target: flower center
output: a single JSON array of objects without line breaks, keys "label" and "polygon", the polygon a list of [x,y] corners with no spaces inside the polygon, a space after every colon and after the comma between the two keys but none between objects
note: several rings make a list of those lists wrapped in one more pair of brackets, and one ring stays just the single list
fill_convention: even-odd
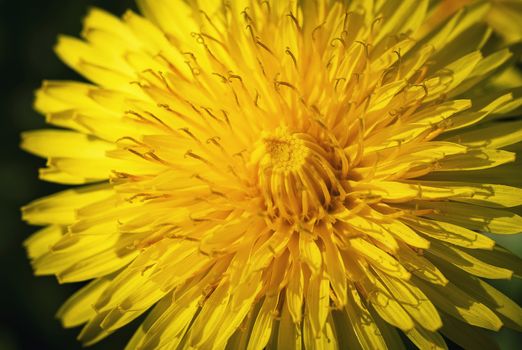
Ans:
[{"label": "flower center", "polygon": [[270,137],[263,139],[269,161],[271,162],[272,171],[276,172],[283,171],[281,172],[298,171],[304,163],[308,152],[308,150],[303,141],[294,135],[285,135],[277,137]]},{"label": "flower center", "polygon": [[338,177],[338,173],[330,161],[331,155],[312,136],[302,133],[293,133],[283,127],[279,127],[274,134],[265,135],[258,141],[250,160],[257,165],[258,185],[263,197],[267,214],[274,219],[280,218],[291,222],[315,220],[320,220],[325,216],[329,208],[344,191]]}]

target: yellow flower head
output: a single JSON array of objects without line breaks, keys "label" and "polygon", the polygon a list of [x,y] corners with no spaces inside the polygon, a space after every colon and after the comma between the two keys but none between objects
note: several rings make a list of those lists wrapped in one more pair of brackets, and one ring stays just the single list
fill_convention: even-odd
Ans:
[{"label": "yellow flower head", "polygon": [[28,223],[47,226],[25,241],[36,275],[56,275],[60,282],[92,281],[69,299],[58,313],[65,327],[85,325],[78,338],[86,344],[95,343],[144,313],[148,315],[128,345],[128,349],[401,349],[400,330],[420,349],[445,349],[444,336],[465,348],[488,348],[492,343],[480,328],[498,330],[502,325],[522,330],[522,308],[482,279],[508,279],[522,274],[520,259],[495,243],[490,234],[515,234],[522,231],[522,218],[508,209],[522,204],[520,163],[513,162],[522,137],[522,121],[500,119],[517,113],[522,102],[519,88],[503,90],[502,81],[510,81],[512,55],[508,49],[488,50],[491,33],[482,18],[488,14],[488,2],[473,2],[438,24],[429,0],[305,0],[301,1],[259,0],[137,0],[144,17],[129,11],[120,19],[95,8],[85,18],[83,40],[61,36],[55,50],[63,61],[92,82],[49,81],[37,92],[36,107],[50,123],[62,128],[24,133],[22,148],[49,159],[40,176],[43,180],[80,186],[33,202],[22,210]]}]

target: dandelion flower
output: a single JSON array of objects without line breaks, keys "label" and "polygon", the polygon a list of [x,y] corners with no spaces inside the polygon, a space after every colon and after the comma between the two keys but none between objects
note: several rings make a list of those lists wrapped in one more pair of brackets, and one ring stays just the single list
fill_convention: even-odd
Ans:
[{"label": "dandelion flower", "polygon": [[49,160],[39,177],[46,181],[79,186],[33,202],[23,209],[23,218],[31,224],[46,226],[25,241],[36,275],[55,275],[61,283],[91,281],[65,303],[58,313],[65,327],[84,325],[79,338],[85,345],[96,343],[146,312],[147,316],[128,344],[128,349],[348,349],[400,348],[407,337],[420,349],[446,349],[445,337],[466,348],[487,348],[496,346],[484,330],[522,329],[522,309],[484,279],[508,279],[522,274],[520,259],[493,241],[493,234],[515,234],[522,231],[522,218],[509,209],[522,204],[522,184],[514,154],[522,137],[522,121],[502,118],[515,115],[522,102],[517,89],[503,89],[496,77],[513,65],[509,48],[491,52],[484,48],[491,34],[482,18],[488,13],[488,2],[473,2],[435,27],[426,22],[429,0],[278,1],[138,0],[143,16],[129,11],[120,19],[95,8],[86,17],[81,40],[62,35],[55,49],[61,59],[91,82],[47,81],[37,92],[35,106],[55,128],[24,133],[21,147]]}]

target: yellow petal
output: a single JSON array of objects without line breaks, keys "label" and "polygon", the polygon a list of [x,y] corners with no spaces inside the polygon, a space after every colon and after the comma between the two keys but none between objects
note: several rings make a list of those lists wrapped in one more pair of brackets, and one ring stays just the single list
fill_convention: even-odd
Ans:
[{"label": "yellow petal", "polygon": [[486,101],[482,101],[478,98],[474,99],[474,107],[468,110],[454,116],[445,127],[446,131],[452,132],[452,134],[459,133],[456,131],[465,127],[472,126],[484,120],[490,119],[494,119],[497,114],[506,109],[508,106],[513,104],[513,95],[510,91],[509,93],[502,93],[497,96],[489,97]]},{"label": "yellow petal", "polygon": [[362,349],[366,350],[386,348],[385,341],[380,334],[380,330],[374,321],[371,315],[367,309],[355,287],[353,284],[348,284],[348,302],[345,307],[345,311],[350,323],[346,325],[353,329]]},{"label": "yellow petal", "polygon": [[488,264],[476,258],[469,254],[464,250],[449,245],[433,242],[430,248],[429,253],[434,255],[448,262],[473,275],[480,277],[491,279],[510,279],[513,273],[512,271],[503,268]]},{"label": "yellow petal", "polygon": [[322,331],[329,313],[330,299],[330,286],[329,279],[325,277],[324,272],[312,277],[309,281],[308,288],[305,300],[305,314],[306,314],[311,327],[312,337],[319,337]]},{"label": "yellow petal", "polygon": [[391,33],[406,33],[415,32],[422,22],[428,8],[428,2],[422,1],[408,0],[410,1],[401,1],[397,2],[391,1],[386,2],[381,10],[385,19],[384,24],[379,30],[375,40],[377,42]]},{"label": "yellow petal", "polygon": [[194,15],[189,5],[185,3],[179,3],[175,5],[168,1],[158,0],[160,1],[139,0],[138,5],[145,16],[159,26],[164,31],[173,35],[177,38],[181,38],[185,37],[187,33],[196,32],[200,29],[198,25],[193,19]]},{"label": "yellow petal", "polygon": [[[429,97],[427,100],[432,100],[456,87],[466,79],[469,77],[475,67],[480,61],[482,58],[480,51],[475,51],[459,58],[445,67],[441,71],[437,72],[433,78],[427,79],[425,83],[428,87]],[[448,73],[450,78],[448,80]]]},{"label": "yellow petal", "polygon": [[382,281],[392,295],[410,315],[415,321],[428,331],[434,332],[442,326],[442,322],[436,309],[423,292],[412,283],[405,282],[386,275],[381,273],[378,273]]},{"label": "yellow petal", "polygon": [[[108,311],[120,308],[125,309],[136,307],[136,309],[149,306],[151,305],[149,297],[157,300],[164,296],[167,292],[161,289],[174,278],[181,275],[180,270],[189,274],[193,273],[194,265],[193,260],[187,259],[193,256],[196,250],[193,243],[185,241],[177,244],[171,240],[163,240],[142,250],[129,266],[121,272],[114,279],[96,303],[95,308],[100,311]],[[152,276],[157,273],[169,263],[174,264],[183,265],[183,269],[173,270],[171,275],[167,281],[165,277],[162,281],[153,280]],[[202,256],[200,260],[205,261]]]},{"label": "yellow petal", "polygon": [[[195,278],[189,284],[175,290],[172,295],[165,296],[158,304],[166,303],[166,307],[159,310],[154,309],[147,317],[143,325],[141,340],[137,339],[134,341],[145,349],[153,349],[167,345],[175,347],[179,345],[187,330],[192,320],[197,313],[205,296],[204,292],[209,283],[213,283],[225,270],[227,266],[227,261],[219,261],[207,272]],[[137,347],[132,347],[132,341],[128,345],[129,350]],[[176,300],[175,304],[172,300]]]},{"label": "yellow petal", "polygon": [[504,64],[507,60],[511,58],[513,54],[507,49],[503,49],[495,52],[486,57],[479,62],[474,68],[474,69],[465,81],[463,82],[452,91],[448,96],[456,96],[468,90],[483,80],[484,80],[494,71]]},{"label": "yellow petal", "polygon": [[249,350],[253,350],[257,349],[260,350],[264,349],[269,340],[272,331],[272,327],[274,322],[274,315],[277,311],[276,309],[279,298],[277,294],[276,296],[267,296],[264,300],[258,314],[253,328],[250,334],[250,338],[247,349]]},{"label": "yellow petal", "polygon": [[[48,162],[48,169],[70,176],[80,183],[89,183],[107,180],[110,176],[114,174],[113,171],[135,175],[143,175],[156,172],[164,166],[141,158],[136,155],[136,160],[124,160],[105,157],[103,158],[51,158]],[[45,173],[41,173],[41,179],[52,180],[54,179],[47,177]]]},{"label": "yellow petal", "polygon": [[302,318],[302,310],[304,290],[304,278],[302,268],[299,263],[293,262],[290,269],[288,285],[286,289],[286,304],[290,314],[294,323],[299,323]]},{"label": "yellow petal", "polygon": [[215,329],[219,328],[218,323],[221,320],[229,302],[230,296],[230,287],[228,281],[223,280],[206,301],[191,328],[190,335],[190,343],[195,347],[206,342]]},{"label": "yellow petal", "polygon": [[522,189],[515,187],[502,185],[483,183],[460,182],[452,181],[419,181],[419,183],[440,188],[444,188],[457,191],[460,193],[451,199],[453,200],[473,204],[481,205],[489,207],[496,207],[500,208],[505,207],[512,207],[522,205]]},{"label": "yellow petal", "polygon": [[60,318],[64,327],[75,327],[84,323],[95,316],[95,311],[92,306],[110,282],[109,278],[102,277],[92,281],[86,286],[82,288],[74,294],[62,305],[57,313],[57,317]]},{"label": "yellow petal", "polygon": [[[374,94],[374,98],[372,95],[371,105],[368,109],[368,113],[369,113],[383,109],[389,104],[393,97],[397,94],[406,86],[407,82],[404,80],[399,80],[385,85],[375,89]],[[369,141],[370,145],[373,142]]]},{"label": "yellow petal", "polygon": [[442,263],[441,267],[456,285],[466,293],[493,310],[507,327],[520,331],[522,330],[522,308],[514,301],[481,279],[470,275],[456,268],[449,263]]},{"label": "yellow petal", "polygon": [[427,126],[431,125],[435,125],[439,123],[447,120],[452,117],[456,114],[466,110],[471,107],[471,100],[465,99],[458,100],[454,100],[448,101],[442,103],[427,107],[415,113],[408,119],[408,123],[422,124]]},{"label": "yellow petal", "polygon": [[498,149],[522,141],[522,121],[506,121],[504,122],[498,122],[485,124],[479,128],[476,128],[471,131],[459,134],[448,139],[446,141],[457,142],[471,148],[483,148]]},{"label": "yellow petal", "polygon": [[310,325],[309,327],[309,322],[305,322],[303,332],[303,337],[305,348],[311,348],[319,350],[338,350],[337,339],[335,332],[332,317],[329,317],[326,321],[322,331],[318,336],[313,337],[313,332]]},{"label": "yellow petal", "polygon": [[299,236],[299,251],[301,255],[301,258],[310,268],[313,274],[317,274],[322,266],[322,261],[321,252],[319,248],[316,243],[310,235],[310,234],[305,232],[301,232]]},{"label": "yellow petal", "polygon": [[[140,347],[144,349],[151,349],[158,348],[158,346],[169,344],[171,346],[178,346],[189,326],[190,322],[199,309],[199,299],[195,297],[192,299],[182,298],[177,300],[177,304],[165,312],[157,316],[152,331],[147,332]],[[126,349],[134,349],[131,343],[129,343]],[[172,305],[172,301],[168,302]],[[158,324],[161,324],[161,328]]]},{"label": "yellow petal", "polygon": [[446,222],[443,221],[429,220],[418,217],[405,217],[404,222],[415,230],[432,238],[467,248],[478,249],[492,249],[495,243],[491,238],[463,227]]},{"label": "yellow petal", "polygon": [[404,331],[407,331],[413,329],[415,325],[410,316],[396,300],[391,296],[389,292],[377,278],[372,277],[371,280],[367,279],[362,283],[362,285],[369,301],[380,317],[390,324]]},{"label": "yellow petal", "polygon": [[376,324],[380,331],[383,338],[388,349],[401,350],[406,350],[406,346],[399,334],[399,330],[395,327],[389,324],[379,317],[374,308],[370,306],[369,309],[371,315],[375,321]]},{"label": "yellow petal", "polygon": [[325,249],[323,252],[323,259],[325,262],[327,274],[339,305],[339,307],[346,305],[347,299],[347,282],[345,266],[338,248],[332,240],[330,235],[322,238]]},{"label": "yellow petal", "polygon": [[350,239],[350,246],[357,252],[366,258],[373,266],[392,276],[395,276],[402,279],[407,279],[410,277],[410,273],[393,257],[366,240],[360,238]]},{"label": "yellow petal", "polygon": [[85,346],[91,345],[107,337],[110,333],[103,330],[100,325],[103,320],[108,313],[107,311],[102,313],[96,314],[94,318],[90,319],[88,323],[83,327],[77,339],[81,341]]},{"label": "yellow petal", "polygon": [[353,217],[343,220],[355,229],[362,234],[370,237],[377,241],[392,251],[396,251],[398,247],[396,240],[393,237],[385,228],[378,223],[374,222],[367,218],[357,215],[353,216]]},{"label": "yellow petal", "polygon": [[370,195],[380,196],[385,202],[403,202],[415,199],[440,199],[449,198],[465,194],[472,194],[471,190],[463,188],[450,188],[431,186],[427,184],[425,185],[421,182],[376,181],[372,181],[366,184],[360,182],[350,181],[351,188],[356,192],[366,193]]},{"label": "yellow petal", "polygon": [[[463,146],[453,143],[437,141],[420,143],[410,147],[405,146],[401,148],[401,155],[395,158],[379,164],[376,170],[372,167],[367,169],[355,168],[353,171],[355,174],[360,173],[362,178],[371,174],[377,179],[395,180],[400,178],[405,179],[422,175],[434,170],[435,165],[439,164],[444,159],[454,155],[455,157],[466,152],[467,148]],[[422,170],[421,174],[417,176],[418,170]],[[416,175],[410,175],[411,172]]]},{"label": "yellow petal", "polygon": [[[116,271],[129,264],[136,256],[138,252],[129,252],[119,247],[115,249],[111,249],[97,253],[96,255],[86,257],[75,263],[69,266],[65,267],[60,271],[55,273],[60,283],[66,283],[84,281],[95,278],[101,277]],[[35,265],[38,269],[38,266],[35,261]]]},{"label": "yellow petal", "polygon": [[71,131],[59,130],[39,130],[37,131],[26,132],[22,134],[22,139],[21,148],[27,151],[42,157],[53,158],[59,157],[88,158],[103,158],[106,152],[115,146],[107,142],[100,140],[95,137]]},{"label": "yellow petal", "polygon": [[[83,22],[85,31],[92,29],[100,29],[112,33],[117,36],[123,39],[129,38],[132,38],[132,33],[123,23],[119,18],[113,15],[108,12],[98,8],[92,7],[94,8],[90,8]],[[131,39],[128,41],[132,41]]]},{"label": "yellow petal", "polygon": [[37,275],[42,275],[55,274],[63,282],[69,282],[86,280],[91,278],[100,277],[117,270],[126,265],[136,256],[136,252],[132,251],[127,248],[130,243],[134,240],[136,236],[131,235],[125,239],[121,240],[118,234],[108,234],[104,237],[94,236],[81,236],[68,233],[61,238],[50,250],[33,261],[33,266]]},{"label": "yellow petal", "polygon": [[436,214],[429,214],[427,216],[436,220],[449,222],[456,225],[460,225],[467,228],[475,230],[481,230],[487,232],[498,234],[515,234],[522,231],[522,218],[512,212],[497,209],[481,207],[465,204],[448,202],[442,203],[437,203],[433,202],[429,203],[423,202],[419,207],[436,209]]},{"label": "yellow petal", "polygon": [[110,198],[114,193],[111,186],[104,184],[67,190],[45,197],[39,199],[22,208],[22,218],[32,224],[40,225],[45,224],[72,224],[77,218],[77,210],[81,208],[102,200]]},{"label": "yellow petal", "polygon": [[465,170],[467,171],[485,169],[499,166],[506,163],[513,162],[515,159],[515,153],[501,150],[485,149],[479,150],[471,150],[464,154],[455,155],[451,155],[438,162],[435,171],[454,171]]},{"label": "yellow petal", "polygon": [[411,273],[420,278],[431,283],[444,286],[448,283],[447,279],[438,268],[422,255],[417,253],[408,246],[402,243],[397,256],[399,260]]},{"label": "yellow petal", "polygon": [[301,350],[302,346],[301,330],[300,323],[294,323],[290,314],[289,308],[286,302],[282,308],[282,313],[281,318],[279,324],[278,333],[278,337],[277,344],[280,349],[287,348],[290,350]]},{"label": "yellow petal", "polygon": [[58,42],[55,47],[55,51],[62,61],[93,82],[102,86],[112,88],[124,90],[132,94],[137,93],[134,91],[139,91],[136,87],[130,84],[130,82],[137,79],[135,73],[126,65],[124,61],[113,56],[108,55],[107,53],[96,49],[84,42],[74,38],[66,36],[60,36]]},{"label": "yellow petal", "polygon": [[451,283],[443,286],[432,285],[414,277],[411,279],[424,292],[437,308],[471,325],[488,329],[498,331],[502,325],[502,321],[486,306],[468,295]]},{"label": "yellow petal", "polygon": [[56,244],[66,232],[64,226],[54,225],[50,225],[34,233],[28,238],[24,241],[24,245],[27,250],[28,256],[32,259],[36,259],[40,257],[46,253],[51,250],[52,246]]},{"label": "yellow petal", "polygon": [[236,292],[232,297],[232,299],[221,320],[218,320],[218,324],[225,325],[221,327],[215,326],[211,335],[203,344],[202,348],[206,348],[215,347],[219,349],[224,349],[230,336],[236,331],[243,321],[249,311],[253,308],[255,299],[259,294],[262,288],[262,284],[261,271],[251,277],[250,280],[241,285],[234,287]]},{"label": "yellow petal", "polygon": [[250,334],[253,328],[253,324],[255,320],[256,316],[256,310],[259,309],[259,305],[255,305],[252,310],[249,311],[242,322],[239,328],[237,328],[233,335],[227,340],[226,346],[232,349],[246,349],[249,341]]},{"label": "yellow petal", "polygon": [[72,109],[91,110],[97,110],[98,108],[95,102],[89,96],[90,92],[99,88],[95,85],[71,81],[44,81],[41,88],[36,92],[35,107],[36,110],[43,114],[55,113]]},{"label": "yellow petal", "polygon": [[474,171],[462,171],[440,172],[430,174],[424,177],[425,180],[434,181],[441,181],[450,182],[454,181],[475,183],[494,184],[500,184],[519,187],[522,187],[522,177],[518,176],[519,170],[522,165],[522,159],[518,156],[514,162],[504,164],[498,167]]},{"label": "yellow petal", "polygon": [[398,239],[411,246],[416,248],[425,249],[429,248],[430,243],[426,239],[419,235],[413,230],[399,220],[394,220],[390,223],[383,223],[382,225],[387,229]]},{"label": "yellow petal", "polygon": [[522,259],[518,256],[507,249],[497,244],[494,246],[492,251],[485,251],[479,250],[469,251],[468,254],[472,255],[478,259],[493,265],[505,268],[514,272],[514,276],[522,279]]},{"label": "yellow petal", "polygon": [[[166,34],[146,18],[142,17],[131,11],[127,11],[124,15],[124,21],[132,31],[135,36],[139,39],[146,52],[153,56],[162,55],[175,67],[175,71],[181,74],[182,78],[191,76],[191,72],[188,66],[185,62],[184,56],[175,50],[168,40]],[[186,18],[182,21],[186,23],[188,20]],[[198,55],[203,59],[204,55]],[[145,4],[145,0],[140,3]]]},{"label": "yellow petal", "polygon": [[437,332],[433,332],[426,330],[421,327],[417,327],[407,332],[406,333],[407,337],[420,349],[445,350],[449,349],[448,348],[442,336]]}]

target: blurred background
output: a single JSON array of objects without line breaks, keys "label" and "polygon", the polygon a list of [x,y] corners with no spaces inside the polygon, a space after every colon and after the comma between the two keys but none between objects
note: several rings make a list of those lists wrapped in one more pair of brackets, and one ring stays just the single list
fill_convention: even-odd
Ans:
[{"label": "blurred background", "polygon": [[[97,6],[119,15],[129,8],[136,9],[132,0],[106,1],[73,0],[17,1],[0,0],[0,109],[1,153],[0,176],[0,350],[39,349],[80,349],[82,345],[75,340],[80,328],[64,330],[54,315],[58,308],[81,284],[59,285],[53,277],[34,277],[21,242],[37,229],[21,222],[19,207],[34,199],[61,190],[63,186],[37,181],[37,170],[46,162],[19,150],[19,136],[22,131],[45,127],[44,118],[32,110],[33,93],[44,79],[82,79],[57,59],[52,50],[59,32],[77,36],[81,30],[81,20],[90,6]],[[122,349],[141,320],[139,319],[90,349],[96,350],[109,349]],[[503,330],[497,337],[503,349],[522,349],[522,338],[519,333]],[[497,282],[496,286],[521,304],[522,298],[522,282],[518,280]],[[502,243],[522,255],[522,237],[505,237]]]}]

